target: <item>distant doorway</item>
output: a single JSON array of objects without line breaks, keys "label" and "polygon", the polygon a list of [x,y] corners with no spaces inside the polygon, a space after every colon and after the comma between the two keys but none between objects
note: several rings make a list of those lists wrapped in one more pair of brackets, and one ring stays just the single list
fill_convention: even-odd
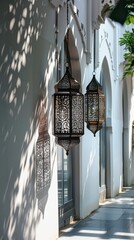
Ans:
[{"label": "distant doorway", "polygon": [[[100,202],[103,202],[106,198],[106,144],[107,146],[106,137],[106,116],[105,118],[105,123],[104,121],[103,126],[99,133],[99,179],[100,195]],[[100,77],[100,82],[103,87],[103,90],[106,98],[105,84],[104,79],[104,74],[102,69]]]},{"label": "distant doorway", "polygon": [[102,64],[102,68],[100,76],[100,82],[103,87],[104,95],[105,93],[106,103],[106,108],[105,121],[103,125],[103,127],[100,131],[100,135],[99,142],[100,142],[99,147],[100,151],[99,164],[99,176],[100,196],[100,202],[106,201],[105,200],[106,198],[111,197],[112,193],[111,184],[111,177],[112,179],[111,172],[111,150],[112,148],[110,140],[112,132],[111,119],[111,101],[112,103],[111,94],[111,85],[109,69],[107,60],[105,57]]}]

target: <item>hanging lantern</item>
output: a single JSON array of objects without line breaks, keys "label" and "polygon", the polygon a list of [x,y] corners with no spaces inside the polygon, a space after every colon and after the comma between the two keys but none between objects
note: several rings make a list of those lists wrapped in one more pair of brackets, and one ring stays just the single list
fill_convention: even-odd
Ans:
[{"label": "hanging lantern", "polygon": [[69,67],[66,67],[66,71],[65,74],[62,79],[58,81],[58,82],[55,86],[55,92],[53,95],[53,104],[54,114],[53,133],[56,137],[56,143],[60,145],[66,150],[66,154],[68,155],[68,153],[71,147],[72,147],[80,142],[80,138],[84,133],[84,101],[83,94],[79,92],[80,85],[79,85],[78,81],[74,79],[71,75],[69,71]]},{"label": "hanging lantern", "polygon": [[88,85],[86,89],[85,100],[85,122],[87,123],[87,127],[94,135],[95,137],[96,132],[100,130],[102,128],[104,120],[105,120],[105,97],[103,92],[102,87],[98,81],[96,79],[94,74],[93,77],[91,81]]}]

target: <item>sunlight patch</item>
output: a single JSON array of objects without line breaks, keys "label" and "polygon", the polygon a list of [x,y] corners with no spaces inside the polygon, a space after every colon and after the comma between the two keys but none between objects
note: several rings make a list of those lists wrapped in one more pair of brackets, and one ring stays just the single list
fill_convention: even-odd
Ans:
[{"label": "sunlight patch", "polygon": [[12,30],[14,26],[15,22],[15,18],[13,18],[10,22],[9,29]]},{"label": "sunlight patch", "polygon": [[134,237],[134,233],[121,232],[117,232],[113,235],[117,236],[121,236]]},{"label": "sunlight patch", "polygon": [[108,233],[106,231],[102,231],[98,230],[100,231],[96,230],[80,230],[79,233],[92,234],[97,234],[102,235]]}]

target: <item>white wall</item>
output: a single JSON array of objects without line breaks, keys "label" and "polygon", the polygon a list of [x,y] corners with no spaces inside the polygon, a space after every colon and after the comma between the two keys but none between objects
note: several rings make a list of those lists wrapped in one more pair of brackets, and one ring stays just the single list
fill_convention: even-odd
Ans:
[{"label": "white wall", "polygon": [[94,210],[98,208],[99,200],[99,166],[98,147],[99,143],[98,138],[98,134],[96,134],[96,137],[86,129],[86,125],[85,127],[85,134],[82,138],[82,156],[80,168],[80,217],[83,218],[87,216]]},{"label": "white wall", "polygon": [[[134,163],[132,141],[132,123],[134,119],[133,114],[134,108],[134,104],[133,85],[133,79],[130,78],[132,77],[128,77],[122,81],[124,81],[123,90],[124,104],[124,140],[123,138],[124,144],[124,157],[123,162],[124,166],[124,184],[125,186],[129,186],[133,183],[134,179],[133,168],[134,170]],[[128,110],[125,111],[125,108],[126,109]]]},{"label": "white wall", "polygon": [[[111,124],[112,130],[110,140],[110,150],[111,154],[110,161],[110,165],[111,181],[110,179],[111,184],[111,188],[110,193],[111,197],[116,195],[121,189],[122,185],[122,133],[123,129],[122,116],[122,80],[120,75],[119,74],[119,66],[120,64],[118,54],[118,45],[119,47],[118,40],[119,39],[118,32],[118,26],[114,24],[109,20],[105,20],[105,24],[101,25],[100,30],[100,53],[99,57],[100,67],[104,57],[106,57],[110,74],[110,80],[109,84],[111,85],[111,99],[106,98],[108,99],[106,100],[112,103],[109,104],[108,102],[106,104],[108,107],[111,106],[111,108],[107,110],[107,118],[111,117]],[[108,91],[108,89],[105,90]],[[110,92],[107,93],[110,94]]]},{"label": "white wall", "polygon": [[[53,145],[55,143],[51,135],[51,180],[50,187],[46,196],[46,202],[44,208],[44,218],[38,207],[38,201],[36,197],[36,190],[35,163],[36,159],[35,152],[35,146],[37,138],[37,105],[40,98],[46,91],[47,105],[46,104],[49,120],[49,130],[51,134],[51,120],[50,116],[51,112],[51,95],[54,83],[53,77],[54,65],[54,45],[55,31],[54,27],[55,17],[55,10],[45,1],[22,1],[24,2],[1,1],[0,32],[1,30],[0,46],[1,52],[0,73],[1,77],[0,90],[0,107],[1,111],[0,126],[0,144],[1,148],[0,155],[1,166],[0,171],[0,180],[1,184],[0,191],[0,239],[13,239],[28,240],[43,239],[52,240],[58,238],[58,213],[57,190],[57,171],[56,154]],[[54,231],[50,231],[50,224],[53,230]]]}]

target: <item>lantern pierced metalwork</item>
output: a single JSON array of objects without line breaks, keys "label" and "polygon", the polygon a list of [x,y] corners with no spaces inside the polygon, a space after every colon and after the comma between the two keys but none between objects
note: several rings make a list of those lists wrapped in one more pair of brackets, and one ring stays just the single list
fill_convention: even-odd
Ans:
[{"label": "lantern pierced metalwork", "polygon": [[80,86],[77,80],[74,79],[71,74],[69,70],[69,67],[67,65],[66,70],[66,71],[62,79],[58,81],[58,82],[55,86],[55,92],[53,95],[53,101],[54,117],[53,122],[54,120],[53,129],[53,133],[56,137],[56,143],[60,145],[66,150],[66,155],[72,147],[80,142],[80,138],[84,133],[84,98],[83,94],[79,92]]},{"label": "lantern pierced metalwork", "polygon": [[95,137],[96,132],[100,130],[102,128],[104,120],[105,120],[105,96],[101,85],[96,79],[94,74],[92,79],[90,83],[88,85],[86,89],[85,100],[85,122],[87,123],[87,127],[94,135]]}]

